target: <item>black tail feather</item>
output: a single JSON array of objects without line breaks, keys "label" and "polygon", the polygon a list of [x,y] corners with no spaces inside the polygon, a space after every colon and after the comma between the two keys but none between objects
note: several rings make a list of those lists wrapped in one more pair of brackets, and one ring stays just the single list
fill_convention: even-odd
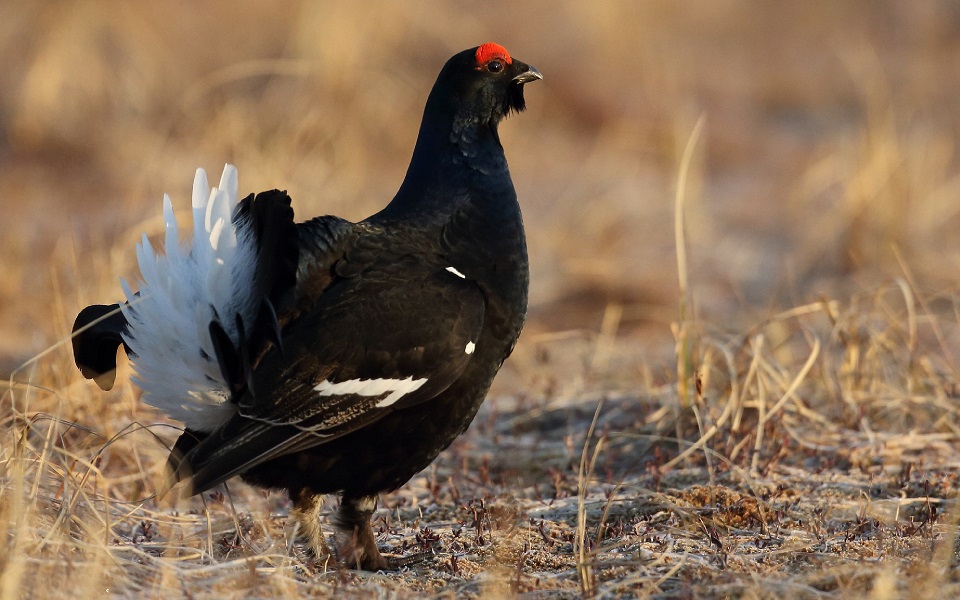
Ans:
[{"label": "black tail feather", "polygon": [[217,319],[209,323],[209,332],[219,367],[222,375],[232,395],[238,394],[242,389],[242,385],[245,381],[243,361],[240,354],[222,325]]},{"label": "black tail feather", "polygon": [[257,297],[268,299],[275,309],[282,312],[293,303],[296,284],[296,277],[299,260],[299,239],[290,197],[284,191],[272,190],[249,196],[241,201],[235,217],[235,223],[248,218],[255,235],[257,246],[257,268],[255,278],[252,284]]},{"label": "black tail feather", "polygon": [[262,304],[258,318],[258,322],[262,322],[267,325],[266,330],[262,332],[267,341],[271,342],[277,347],[281,354],[283,353],[282,333],[277,312],[269,298],[266,298]]},{"label": "black tail feather", "polygon": [[101,389],[108,390],[114,386],[115,378],[117,349],[122,344],[129,355],[129,349],[124,342],[122,335],[127,326],[127,321],[119,309],[119,303],[110,305],[91,305],[82,310],[77,317],[73,327],[74,334],[72,340],[75,362],[85,378],[94,380]]},{"label": "black tail feather", "polygon": [[183,458],[177,461],[178,481],[190,479],[189,494],[201,493],[245,471],[252,466],[264,462],[284,449],[284,442],[294,439],[301,432],[293,426],[269,426],[243,418],[238,418],[229,422],[223,427],[196,443],[190,445]]},{"label": "black tail feather", "polygon": [[[254,278],[250,283],[250,293],[259,301],[252,323],[244,325],[238,315],[218,315],[217,319],[208,325],[220,368],[234,398],[246,390],[252,392],[252,371],[256,361],[270,343],[282,350],[282,340],[278,314],[290,309],[294,303],[299,261],[299,239],[290,197],[283,191],[273,190],[245,197],[239,204],[234,220],[238,225],[245,224],[253,231],[257,246],[256,268]],[[235,318],[239,339],[236,346],[230,339],[220,319]]]},{"label": "black tail feather", "polygon": [[158,495],[162,497],[173,487],[178,483],[192,476],[192,468],[190,463],[186,458],[187,454],[192,450],[204,439],[205,435],[189,429],[185,429],[172,448],[168,457],[163,480]]}]

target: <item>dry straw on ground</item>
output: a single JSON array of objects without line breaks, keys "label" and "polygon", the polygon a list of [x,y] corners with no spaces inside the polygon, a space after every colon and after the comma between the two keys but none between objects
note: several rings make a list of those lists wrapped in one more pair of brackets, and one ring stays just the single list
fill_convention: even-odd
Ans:
[{"label": "dry straw on ground", "polygon": [[[177,3],[80,2],[0,4],[0,190],[6,221],[0,241],[0,370],[9,382],[0,396],[0,598],[182,597],[378,597],[927,598],[960,596],[957,492],[960,443],[957,361],[960,357],[960,180],[958,170],[960,17],[951,2],[811,2],[771,6],[737,2],[509,3],[377,3],[358,14],[351,3],[211,3],[200,10]],[[300,216],[331,212],[358,219],[382,205],[402,177],[426,92],[445,56],[492,38],[544,72],[545,83],[528,91],[529,111],[505,124],[503,137],[525,213],[534,272],[529,326],[475,423],[433,466],[384,500],[377,516],[380,544],[391,553],[434,552],[434,557],[401,573],[358,573],[311,562],[290,535],[287,500],[237,483],[198,499],[152,497],[175,426],[139,403],[124,360],[116,389],[106,395],[80,379],[72,364],[67,336],[78,307],[118,297],[117,276],[132,274],[132,246],[142,230],[157,233],[161,192],[184,201],[194,167],[236,162],[244,190],[287,186]]]},{"label": "dry straw on ground", "polygon": [[[99,597],[105,589],[117,595],[271,597],[317,592],[344,595],[509,595],[699,597],[782,594],[792,597],[849,596],[897,597],[912,590],[920,598],[960,592],[956,581],[957,402],[948,339],[959,333],[955,314],[929,310],[949,299],[915,297],[906,281],[850,302],[825,301],[791,309],[735,336],[690,322],[687,343],[696,372],[690,404],[683,409],[675,383],[652,387],[617,381],[615,373],[583,367],[588,386],[574,396],[492,398],[470,432],[432,467],[402,490],[385,498],[378,517],[381,544],[395,553],[433,550],[434,558],[398,574],[362,574],[311,563],[291,540],[285,499],[236,485],[199,499],[157,502],[150,496],[173,431],[136,407],[135,391],[126,383],[110,394],[109,409],[83,410],[101,404],[86,384],[78,382],[47,387],[14,384],[4,398],[13,414],[3,422],[2,490],[5,551],[0,560],[5,595],[59,596],[63,590],[40,582],[65,581],[79,597]],[[62,377],[51,365],[70,365],[60,348],[31,372],[32,381],[56,381]],[[534,369],[549,370],[554,341],[534,339],[537,356],[519,356]],[[565,351],[590,356],[603,342],[598,338],[579,340]]]}]

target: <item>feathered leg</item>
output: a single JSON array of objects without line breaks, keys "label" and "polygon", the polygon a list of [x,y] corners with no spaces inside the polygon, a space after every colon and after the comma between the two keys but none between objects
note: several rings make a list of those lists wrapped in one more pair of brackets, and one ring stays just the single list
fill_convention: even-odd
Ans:
[{"label": "feathered leg", "polygon": [[296,494],[291,493],[294,504],[291,514],[295,522],[295,534],[306,541],[316,560],[321,561],[332,555],[326,543],[320,523],[320,513],[323,503],[323,495],[313,493],[306,489],[302,489]]}]

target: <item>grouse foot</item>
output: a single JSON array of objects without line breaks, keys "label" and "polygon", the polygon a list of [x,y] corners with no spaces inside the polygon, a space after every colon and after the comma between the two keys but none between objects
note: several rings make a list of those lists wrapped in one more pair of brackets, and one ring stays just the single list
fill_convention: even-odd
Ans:
[{"label": "grouse foot", "polygon": [[348,568],[354,568],[368,571],[397,570],[417,564],[433,556],[429,551],[404,556],[382,555],[377,546],[371,523],[371,518],[377,506],[377,495],[357,497],[347,496],[342,497],[338,511],[333,519],[335,527],[336,555],[341,564]]},{"label": "grouse foot", "polygon": [[377,546],[371,523],[371,518],[376,509],[378,497],[374,495],[355,497],[343,495],[338,510],[333,519],[335,528],[336,556],[345,567],[370,571],[393,570],[389,560],[381,554]]}]

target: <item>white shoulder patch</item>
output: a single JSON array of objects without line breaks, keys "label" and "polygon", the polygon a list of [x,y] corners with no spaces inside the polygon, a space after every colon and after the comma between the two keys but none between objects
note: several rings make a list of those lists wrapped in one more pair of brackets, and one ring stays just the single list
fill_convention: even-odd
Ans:
[{"label": "white shoulder patch", "polygon": [[404,396],[417,390],[427,382],[427,378],[415,379],[411,376],[404,379],[356,379],[339,382],[331,382],[325,379],[313,388],[322,396],[329,396],[353,394],[363,396],[378,396],[389,392],[388,396],[378,402],[377,407],[384,407],[392,405]]},{"label": "white shoulder patch", "polygon": [[450,272],[459,277],[463,279],[466,279],[465,275],[452,266],[446,267],[446,271]]},{"label": "white shoulder patch", "polygon": [[471,341],[466,344],[464,352],[469,355],[472,354],[475,350],[476,346],[474,342]]}]

